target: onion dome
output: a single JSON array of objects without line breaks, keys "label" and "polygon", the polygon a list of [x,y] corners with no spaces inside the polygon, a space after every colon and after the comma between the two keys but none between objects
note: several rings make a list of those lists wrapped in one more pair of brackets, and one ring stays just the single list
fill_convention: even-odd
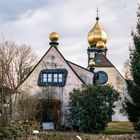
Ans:
[{"label": "onion dome", "polygon": [[107,34],[106,33],[101,26],[99,22],[99,17],[96,18],[96,23],[93,28],[89,31],[88,36],[88,42],[90,46],[96,45],[98,43],[96,42],[102,41],[105,45],[107,41]]},{"label": "onion dome", "polygon": [[100,49],[104,49],[105,47],[105,43],[102,41],[98,41],[96,45],[96,48]]},{"label": "onion dome", "polygon": [[49,36],[50,40],[53,42],[57,42],[59,38],[59,36],[57,32],[52,32]]}]

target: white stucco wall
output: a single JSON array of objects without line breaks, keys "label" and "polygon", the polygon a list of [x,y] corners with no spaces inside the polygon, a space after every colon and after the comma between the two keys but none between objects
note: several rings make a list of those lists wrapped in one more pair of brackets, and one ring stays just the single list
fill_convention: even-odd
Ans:
[{"label": "white stucco wall", "polygon": [[[58,52],[55,48],[52,47],[49,51],[44,57],[33,71],[29,76],[22,84],[19,88],[19,89],[22,93],[31,95],[34,97],[43,98],[47,98],[48,96],[48,95],[44,95],[46,94],[45,90],[49,91],[51,93],[49,93],[49,97],[55,98],[61,100],[62,106],[63,115],[66,111],[67,113],[67,109],[69,101],[69,93],[75,88],[80,88],[83,83],[82,82],[76,75],[63,58]],[[41,70],[46,69],[55,69],[59,68],[65,69],[64,68],[68,71],[66,83],[64,87],[50,87],[50,86],[45,88],[41,87],[40,88],[37,84],[39,74]],[[66,120],[64,119],[65,115],[63,117],[63,120]]]},{"label": "white stucco wall", "polygon": [[90,84],[94,82],[93,81],[94,73],[90,72],[90,71],[76,65],[72,63],[69,63],[75,71],[79,76],[86,84]]},{"label": "white stucco wall", "polygon": [[[19,89],[26,97],[26,94],[31,95],[35,98],[54,98],[60,100],[61,100],[62,107],[62,111],[64,115],[62,118],[62,124],[65,123],[65,117],[68,111],[69,95],[71,91],[75,88],[81,88],[82,84],[83,84],[81,80],[77,77],[79,76],[86,84],[90,84],[93,82],[93,78],[94,74],[91,72],[83,68],[65,60],[56,49],[52,47],[49,51],[43,58],[33,71],[28,77],[21,85]],[[66,83],[64,87],[49,87],[51,86],[43,87],[39,87],[37,84],[38,79],[40,71],[44,69],[60,69],[58,68],[67,69],[68,73]],[[108,75],[108,83],[114,86],[114,88],[120,92],[120,96],[124,97],[124,93],[126,93],[126,84],[124,79],[117,70],[113,67],[102,67],[98,68],[95,68],[95,72],[100,71],[105,71]],[[121,107],[122,109],[121,102],[116,102],[117,106],[115,109],[115,113],[112,117],[113,121],[126,121],[128,117],[123,116],[120,112]],[[76,74],[74,72],[75,70]],[[20,98],[21,94],[19,97]]]},{"label": "white stucco wall", "polygon": [[98,71],[105,71],[108,75],[108,81],[107,83],[112,85],[118,92],[119,90],[120,96],[123,99],[115,103],[116,107],[117,108],[114,108],[115,113],[112,117],[112,121],[128,121],[127,115],[126,117],[123,113],[119,113],[121,112],[119,111],[123,109],[122,104],[124,97],[126,93],[126,84],[125,80],[119,72],[113,67],[98,67],[100,68],[95,68],[96,73]]},{"label": "white stucco wall", "polygon": [[[113,67],[98,67],[98,68],[96,67],[94,71],[96,72],[101,71],[105,71],[108,75],[108,81],[107,83],[112,85],[118,92],[119,90],[120,96],[123,99],[121,100],[120,100],[115,103],[116,107],[117,108],[114,108],[115,113],[116,114],[112,115],[112,121],[128,121],[127,117],[122,113],[119,112],[122,111],[122,104],[124,97],[124,96],[126,93],[126,83],[122,75]],[[91,72],[81,68],[81,67],[78,66],[74,64],[70,63],[70,64],[73,68],[86,84],[92,84],[93,76],[95,76]]]}]

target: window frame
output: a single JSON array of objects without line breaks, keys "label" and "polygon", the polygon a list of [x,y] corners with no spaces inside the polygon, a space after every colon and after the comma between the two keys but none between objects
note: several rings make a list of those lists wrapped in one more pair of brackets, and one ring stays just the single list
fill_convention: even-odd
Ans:
[{"label": "window frame", "polygon": [[[41,70],[39,75],[38,82],[38,86],[61,86],[61,87],[65,85],[67,76],[67,72],[68,73],[66,69],[44,69],[46,70]],[[43,79],[47,77],[47,80],[45,80]],[[50,76],[50,80],[49,78]],[[45,77],[44,76],[45,74]]]}]

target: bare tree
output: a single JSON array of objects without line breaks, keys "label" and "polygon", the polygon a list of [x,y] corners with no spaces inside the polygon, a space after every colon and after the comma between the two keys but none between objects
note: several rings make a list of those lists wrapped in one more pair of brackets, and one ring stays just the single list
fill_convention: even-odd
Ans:
[{"label": "bare tree", "polygon": [[18,113],[17,111],[18,115],[17,119],[28,120],[35,120],[35,116],[40,112],[41,108],[41,101],[38,99],[34,99],[31,95],[30,97],[27,93],[25,96],[23,93],[19,101],[18,102],[18,108],[17,106]]},{"label": "bare tree", "polygon": [[130,67],[131,69],[130,64],[130,60],[126,60],[124,64],[123,72],[124,72],[125,79],[128,79],[126,80],[131,79],[132,79],[131,71]]},{"label": "bare tree", "polygon": [[14,42],[8,41],[4,41],[6,42],[0,43],[0,63],[1,69],[0,67],[1,74],[1,78],[0,78],[2,82],[1,83],[7,87],[8,87],[13,90],[15,90],[19,84],[23,83],[22,82],[29,73],[35,64],[36,62],[36,58],[37,58],[35,54],[30,46],[26,46],[25,44],[21,45],[19,45]]},{"label": "bare tree", "polygon": [[[30,46],[26,46],[25,44],[19,45],[14,42],[10,41],[7,41],[0,43],[0,112],[2,112],[2,115],[4,119],[4,114],[6,114],[5,110],[5,106],[9,106],[9,108],[12,115],[12,103],[11,98],[13,93],[15,93],[18,86],[19,85],[21,84],[27,75],[28,75],[35,64],[36,62],[36,58],[37,58],[35,54]],[[9,99],[10,97],[10,101]]]}]

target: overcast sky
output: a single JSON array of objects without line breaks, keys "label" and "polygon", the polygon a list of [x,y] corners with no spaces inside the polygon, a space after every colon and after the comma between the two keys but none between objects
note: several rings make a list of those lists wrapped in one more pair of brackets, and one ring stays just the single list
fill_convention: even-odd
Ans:
[{"label": "overcast sky", "polygon": [[[96,14],[97,0],[0,0],[0,40],[12,40],[18,43],[24,43],[31,46],[40,57],[48,50],[49,46],[49,34],[54,31],[58,32],[60,37],[59,42],[60,44],[59,49],[65,58],[72,62],[76,63],[85,67],[87,66],[87,50],[88,44],[87,39],[87,35],[89,31],[94,25],[96,21]],[[128,58],[128,48],[129,44],[132,44],[132,40],[131,33],[132,29],[135,30],[136,22],[137,21],[136,14],[137,9],[139,0],[99,0],[99,11],[100,23],[107,33],[108,37],[107,45],[108,49],[108,53],[107,56],[120,72],[123,68],[124,61]]]}]

